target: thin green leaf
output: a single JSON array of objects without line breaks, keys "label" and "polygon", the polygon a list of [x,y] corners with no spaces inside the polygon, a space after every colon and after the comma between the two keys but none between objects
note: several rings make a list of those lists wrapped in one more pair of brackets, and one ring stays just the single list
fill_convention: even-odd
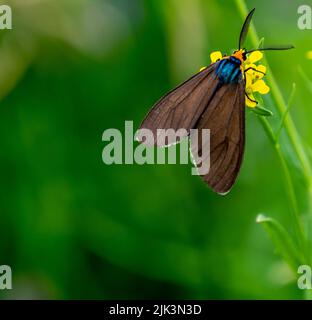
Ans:
[{"label": "thin green leaf", "polygon": [[276,139],[278,142],[280,135],[280,134],[284,126],[285,120],[293,104],[292,103],[295,95],[296,89],[296,85],[297,84],[293,83],[292,90],[288,100],[287,107],[282,117],[281,122],[278,129],[276,133]]},{"label": "thin green leaf", "polygon": [[262,48],[264,44],[264,37],[262,37],[259,42],[258,47],[258,49]]},{"label": "thin green leaf", "polygon": [[259,117],[259,119],[268,137],[272,143],[274,147],[276,146],[276,142],[275,137],[273,130],[268,121],[266,117]]},{"label": "thin green leaf", "polygon": [[307,86],[307,87],[312,93],[312,81],[308,76],[303,70],[301,66],[299,66],[298,69],[299,73],[304,81],[306,86]]},{"label": "thin green leaf", "polygon": [[278,254],[287,262],[294,272],[297,272],[298,265],[304,264],[304,260],[302,256],[295,245],[291,237],[285,229],[279,222],[274,219],[265,216],[261,214],[256,217],[256,222],[262,224],[272,241]]},{"label": "thin green leaf", "polygon": [[272,111],[269,110],[262,106],[258,106],[260,105],[257,106],[253,108],[251,108],[251,112],[252,111],[255,113],[260,116],[264,116],[266,117],[271,116],[273,115]]}]

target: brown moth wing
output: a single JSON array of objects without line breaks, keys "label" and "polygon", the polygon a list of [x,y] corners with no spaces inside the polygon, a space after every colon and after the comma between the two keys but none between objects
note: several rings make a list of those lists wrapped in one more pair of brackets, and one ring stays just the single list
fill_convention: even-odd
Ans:
[{"label": "brown moth wing", "polygon": [[[209,174],[202,176],[206,183],[216,192],[222,194],[228,193],[235,182],[240,169],[244,153],[245,137],[245,84],[243,81],[238,84],[232,84],[222,85],[216,92],[213,98],[203,113],[196,126],[199,130],[199,149],[198,154],[201,155],[201,129],[210,129],[210,169]],[[207,161],[207,158],[201,161]]]},{"label": "brown moth wing", "polygon": [[[203,113],[213,95],[218,82],[215,78],[215,71],[214,73],[215,64],[212,64],[205,69],[192,77],[167,94],[156,103],[146,117],[141,125],[140,129],[148,129],[153,132],[154,140],[154,144],[160,146],[165,146],[179,141],[168,141],[168,138],[164,139],[164,134],[159,133],[159,131],[157,136],[157,129],[173,129],[176,131],[179,129],[187,129],[186,137],[189,133],[189,130],[194,127],[202,113]],[[147,144],[150,144],[141,138],[143,137],[138,136],[138,140]]]}]

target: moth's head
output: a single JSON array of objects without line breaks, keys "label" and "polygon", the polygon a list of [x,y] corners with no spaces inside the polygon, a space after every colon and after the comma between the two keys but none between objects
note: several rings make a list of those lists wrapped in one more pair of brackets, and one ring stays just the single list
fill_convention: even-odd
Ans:
[{"label": "moth's head", "polygon": [[242,62],[246,61],[247,57],[246,54],[246,50],[244,49],[241,49],[234,51],[232,56],[238,59]]}]

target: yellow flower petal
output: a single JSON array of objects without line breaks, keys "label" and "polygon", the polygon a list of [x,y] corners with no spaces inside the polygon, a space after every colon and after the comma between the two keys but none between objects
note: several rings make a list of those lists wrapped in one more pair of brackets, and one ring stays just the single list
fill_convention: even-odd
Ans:
[{"label": "yellow flower petal", "polygon": [[246,106],[253,108],[257,106],[257,103],[250,100],[250,99],[255,100],[254,96],[251,94],[249,94],[248,97],[245,98],[245,102]]},{"label": "yellow flower petal", "polygon": [[255,78],[257,79],[261,79],[265,76],[267,69],[264,65],[261,65],[257,66],[256,70],[261,72],[255,72]]},{"label": "yellow flower petal", "polygon": [[253,78],[252,73],[251,75],[248,71],[245,75],[246,77],[246,88],[248,88],[252,86]]},{"label": "yellow flower petal", "polygon": [[258,92],[262,94],[267,94],[270,90],[269,86],[267,86],[263,80],[259,80],[255,82],[252,86],[252,87],[253,92]]},{"label": "yellow flower petal", "polygon": [[249,56],[247,60],[249,64],[250,63],[251,64],[256,62],[262,59],[263,55],[262,52],[258,51],[253,51],[255,52],[252,52]]},{"label": "yellow flower petal", "polygon": [[222,53],[219,51],[214,51],[216,52],[212,52],[210,55],[211,63],[214,63],[219,60],[222,59]]},{"label": "yellow flower petal", "polygon": [[307,54],[307,58],[312,60],[312,51],[308,51]]},{"label": "yellow flower petal", "polygon": [[245,70],[249,69],[247,72],[248,75],[249,73],[252,77],[253,81],[256,80],[262,79],[265,75],[266,71],[266,67],[262,65],[257,66],[254,64],[247,64],[244,66]]},{"label": "yellow flower petal", "polygon": [[[245,64],[244,69],[246,70],[250,68],[256,69],[258,67],[254,64]],[[251,74],[255,71],[251,69],[247,71],[247,73]]]},{"label": "yellow flower petal", "polygon": [[266,73],[267,69],[264,65],[258,65],[257,70],[263,73]]}]

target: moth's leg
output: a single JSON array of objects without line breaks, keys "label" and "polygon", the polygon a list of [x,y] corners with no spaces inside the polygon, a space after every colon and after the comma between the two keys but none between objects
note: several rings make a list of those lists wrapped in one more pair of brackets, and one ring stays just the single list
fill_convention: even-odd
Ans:
[{"label": "moth's leg", "polygon": [[253,102],[257,104],[259,103],[257,101],[250,98],[246,92],[245,91],[245,95],[248,99],[249,100],[252,102]]},{"label": "moth's leg", "polygon": [[252,70],[256,72],[260,73],[264,75],[265,75],[267,74],[263,72],[256,69],[252,67],[247,68],[245,71],[244,69],[244,73],[249,72],[247,71]]},{"label": "moth's leg", "polygon": [[[252,70],[256,72],[260,73],[264,75],[266,75],[265,73],[256,69],[252,67],[247,68],[245,71],[244,69],[244,74],[245,78],[246,76],[247,71]],[[257,101],[250,98],[246,92],[245,91],[245,95],[250,101],[255,103],[258,104],[258,102]]]}]

